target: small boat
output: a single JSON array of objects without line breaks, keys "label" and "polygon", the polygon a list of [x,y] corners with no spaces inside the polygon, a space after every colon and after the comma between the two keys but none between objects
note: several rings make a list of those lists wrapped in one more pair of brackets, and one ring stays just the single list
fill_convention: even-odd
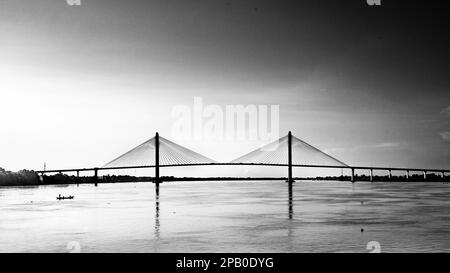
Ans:
[{"label": "small boat", "polygon": [[55,198],[58,200],[73,199],[74,199],[74,196],[61,196],[61,195],[60,193],[58,197]]}]

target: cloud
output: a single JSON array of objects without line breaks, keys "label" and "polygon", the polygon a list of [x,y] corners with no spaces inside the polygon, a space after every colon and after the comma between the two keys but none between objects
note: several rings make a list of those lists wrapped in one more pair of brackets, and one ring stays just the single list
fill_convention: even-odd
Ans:
[{"label": "cloud", "polygon": [[450,106],[448,106],[448,107],[443,109],[441,112],[443,115],[450,117]]},{"label": "cloud", "polygon": [[403,144],[399,142],[384,142],[386,143],[381,143],[373,145],[368,145],[363,148],[392,148],[399,147]]},{"label": "cloud", "polygon": [[391,149],[401,149],[407,146],[409,144],[405,142],[384,142],[382,143],[371,144],[365,145],[359,145],[348,147],[334,148],[328,149],[324,152],[330,153],[335,152],[352,152],[360,150],[370,150]]},{"label": "cloud", "polygon": [[449,142],[450,142],[450,132],[443,132],[439,133],[443,140]]}]

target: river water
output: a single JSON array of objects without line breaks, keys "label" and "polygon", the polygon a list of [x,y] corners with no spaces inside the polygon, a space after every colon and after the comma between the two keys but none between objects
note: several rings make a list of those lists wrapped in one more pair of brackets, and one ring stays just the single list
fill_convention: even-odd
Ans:
[{"label": "river water", "polygon": [[[89,185],[22,187],[10,187],[0,188],[0,252],[67,252],[71,251],[92,252],[371,252],[366,248],[369,242],[375,241],[376,249],[382,252],[450,252],[450,185],[441,183],[400,183],[298,182],[293,185],[292,199],[289,203],[288,184],[280,181],[255,181],[251,182],[178,182],[161,184],[159,199],[155,195],[155,186],[151,183],[128,183]],[[55,198],[59,195],[74,195],[76,199],[59,201]]]}]

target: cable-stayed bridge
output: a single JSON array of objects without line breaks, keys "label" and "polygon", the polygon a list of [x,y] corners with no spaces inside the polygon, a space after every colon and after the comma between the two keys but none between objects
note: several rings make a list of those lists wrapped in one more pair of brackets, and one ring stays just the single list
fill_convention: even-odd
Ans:
[{"label": "cable-stayed bridge", "polygon": [[[158,135],[150,139],[115,159],[103,166],[107,168],[137,166],[155,166],[158,160],[160,166],[195,164],[207,164],[216,163],[215,161],[209,158],[175,143],[164,138]],[[155,156],[157,152],[159,152],[159,156]],[[159,142],[159,147],[156,146]]]},{"label": "cable-stayed bridge", "polygon": [[315,147],[294,136],[289,132],[286,136],[242,156],[230,162],[218,162],[160,136],[158,133],[152,138],[127,152],[108,163],[102,167],[75,169],[47,170],[37,171],[43,175],[46,173],[54,173],[77,172],[77,177],[81,171],[94,171],[94,178],[98,178],[98,171],[103,170],[137,169],[148,168],[155,168],[155,178],[154,182],[158,184],[162,181],[159,175],[159,169],[169,167],[198,166],[270,166],[287,167],[287,181],[293,183],[292,168],[317,168],[348,169],[352,172],[350,178],[351,182],[355,182],[355,171],[360,170],[364,170],[369,171],[370,181],[373,181],[373,174],[374,170],[380,170],[387,171],[390,179],[392,176],[392,171],[404,171],[406,178],[409,178],[411,172],[422,172],[425,180],[428,173],[439,173],[443,179],[450,170],[388,167],[350,166]]}]

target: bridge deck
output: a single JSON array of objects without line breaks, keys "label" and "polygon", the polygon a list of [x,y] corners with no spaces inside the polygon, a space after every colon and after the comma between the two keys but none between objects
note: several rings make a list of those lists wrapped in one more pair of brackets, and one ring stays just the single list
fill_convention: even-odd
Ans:
[{"label": "bridge deck", "polygon": [[[387,167],[380,167],[358,166],[341,166],[319,165],[303,165],[293,164],[292,167],[303,168],[326,168],[339,169],[362,170],[375,170],[394,171],[427,172],[446,173],[450,173],[450,170],[440,169],[411,168]],[[155,168],[155,165],[150,165],[146,166],[130,166],[114,167],[82,168],[66,169],[44,170],[36,171],[41,174],[48,173],[57,173],[78,172],[91,171],[110,170],[133,169]],[[163,165],[159,165],[160,168],[173,167],[201,166],[263,166],[284,167],[288,167],[288,164],[279,164],[257,163],[193,163],[191,164],[179,164]]]}]

